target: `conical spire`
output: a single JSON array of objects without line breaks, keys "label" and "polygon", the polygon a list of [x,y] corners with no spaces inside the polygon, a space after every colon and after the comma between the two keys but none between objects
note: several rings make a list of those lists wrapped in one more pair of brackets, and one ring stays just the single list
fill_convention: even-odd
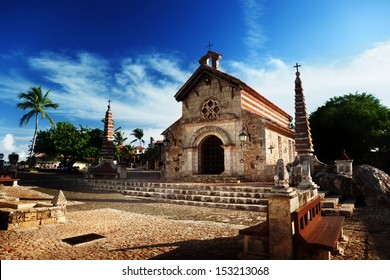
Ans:
[{"label": "conical spire", "polygon": [[113,145],[114,138],[113,123],[112,114],[110,106],[111,99],[110,101],[109,99],[107,109],[105,116],[104,123],[104,133],[102,147],[102,155],[103,159],[111,159],[111,161],[114,157],[114,143]]},{"label": "conical spire", "polygon": [[298,155],[307,154],[313,154],[314,152],[310,128],[306,106],[303,88],[302,83],[300,77],[300,73],[298,68],[302,66],[297,63],[294,67],[296,68],[295,91],[295,145],[296,151]]}]

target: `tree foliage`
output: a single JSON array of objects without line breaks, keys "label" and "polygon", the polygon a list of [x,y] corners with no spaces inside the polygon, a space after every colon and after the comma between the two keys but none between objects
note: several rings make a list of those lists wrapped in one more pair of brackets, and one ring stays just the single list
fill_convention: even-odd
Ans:
[{"label": "tree foliage", "polygon": [[60,106],[53,102],[48,96],[50,90],[43,94],[40,86],[36,87],[31,87],[27,93],[20,92],[18,96],[21,101],[17,104],[17,108],[23,110],[30,110],[27,114],[23,115],[19,123],[20,126],[26,126],[31,118],[31,117],[35,117],[35,127],[34,134],[30,151],[30,164],[31,162],[32,156],[35,149],[36,140],[38,131],[38,116],[41,115],[41,118],[47,118],[53,127],[55,126],[55,123],[46,111],[49,108],[56,109]]},{"label": "tree foliage", "polygon": [[144,133],[143,129],[137,128],[136,128],[132,131],[131,135],[135,137],[135,138],[137,138],[130,142],[132,143],[137,141],[137,140],[139,141],[139,145],[141,146],[146,143],[145,142],[143,139],[144,135]]},{"label": "tree foliage", "polygon": [[48,130],[39,132],[37,137],[36,152],[43,152],[50,156],[60,158],[63,164],[71,168],[76,161],[97,162],[101,152],[103,136],[103,131],[99,129],[92,129],[80,126],[78,130],[73,124],[66,122],[58,122],[56,126],[51,128]]},{"label": "tree foliage", "polygon": [[387,148],[390,142],[390,109],[380,103],[376,97],[368,93],[357,93],[353,94],[349,94],[339,97],[332,98],[310,115],[310,123],[315,150],[319,159],[325,162],[330,162],[338,158],[342,150],[345,149],[348,155],[357,163],[364,163],[368,161],[370,152],[373,149],[383,150]]},{"label": "tree foliage", "polygon": [[124,144],[127,139],[128,138],[124,136],[124,132],[122,130],[121,132],[121,127],[118,127],[118,128],[114,130],[114,137],[115,155],[115,159],[120,163],[124,161],[129,159],[130,156],[134,154],[135,148],[129,144],[128,145]]}]

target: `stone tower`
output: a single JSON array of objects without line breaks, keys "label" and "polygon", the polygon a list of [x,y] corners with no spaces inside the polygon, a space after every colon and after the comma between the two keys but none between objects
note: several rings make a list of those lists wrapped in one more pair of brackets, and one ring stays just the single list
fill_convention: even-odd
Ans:
[{"label": "stone tower", "polygon": [[107,109],[105,116],[104,123],[104,131],[102,147],[102,160],[97,166],[93,166],[88,169],[87,177],[92,178],[118,178],[117,167],[113,162],[115,149],[113,144],[114,138],[113,121],[110,103],[111,102],[109,99]]},{"label": "stone tower", "polygon": [[113,160],[114,158],[114,143],[113,145],[114,138],[113,121],[111,108],[110,103],[112,101],[109,101],[109,105],[107,106],[107,110],[105,115],[104,124],[104,134],[102,146],[102,156],[103,160]]},{"label": "stone tower", "polygon": [[302,86],[302,82],[300,78],[300,73],[298,70],[299,65],[294,66],[297,68],[296,74],[295,85],[295,146],[298,156],[301,155],[313,154],[314,152],[310,128],[306,106],[303,88]]},{"label": "stone tower", "polygon": [[309,120],[307,112],[303,88],[299,70],[300,65],[297,63],[294,67],[296,68],[295,91],[295,149],[297,153],[297,159],[299,163],[301,170],[301,181],[298,186],[299,189],[311,189],[316,190],[318,187],[312,180],[311,176],[314,170],[314,164],[318,161],[314,155],[314,151],[311,134]]}]

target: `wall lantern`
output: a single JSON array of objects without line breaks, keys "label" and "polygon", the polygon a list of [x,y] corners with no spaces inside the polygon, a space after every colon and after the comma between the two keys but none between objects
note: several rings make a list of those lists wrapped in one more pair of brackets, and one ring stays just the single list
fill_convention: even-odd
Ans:
[{"label": "wall lantern", "polygon": [[239,140],[242,142],[250,141],[250,135],[248,130],[248,126],[244,123],[242,129],[239,134]]},{"label": "wall lantern", "polygon": [[239,135],[239,138],[241,142],[245,142],[248,141],[249,137],[248,133],[244,130],[242,130]]},{"label": "wall lantern", "polygon": [[170,130],[167,130],[167,132],[165,136],[165,139],[163,140],[163,144],[166,148],[168,146],[171,141],[168,138],[168,133],[172,134],[171,135],[172,141],[174,146],[175,144],[176,146],[176,141],[173,134]]}]

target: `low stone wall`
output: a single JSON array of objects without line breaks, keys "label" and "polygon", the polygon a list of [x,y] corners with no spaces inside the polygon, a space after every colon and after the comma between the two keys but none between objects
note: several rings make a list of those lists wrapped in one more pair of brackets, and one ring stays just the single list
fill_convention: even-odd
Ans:
[{"label": "low stone wall", "polygon": [[43,207],[33,208],[27,211],[8,208],[4,208],[0,209],[0,230],[10,230],[27,228],[32,227],[36,227],[42,225],[61,223],[66,221],[65,212],[66,212],[66,208],[62,206],[55,206],[51,207]]}]

